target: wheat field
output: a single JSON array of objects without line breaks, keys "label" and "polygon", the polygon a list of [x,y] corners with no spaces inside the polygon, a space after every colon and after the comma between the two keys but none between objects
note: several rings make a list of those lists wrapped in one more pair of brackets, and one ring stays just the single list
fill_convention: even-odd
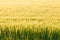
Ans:
[{"label": "wheat field", "polygon": [[59,7],[60,2],[59,4],[60,1],[56,0],[58,1],[54,0],[56,1],[52,0],[54,1],[50,0],[52,1],[48,0],[42,0],[38,1],[40,0],[34,0],[36,1],[32,0],[31,1],[27,0],[26,1],[24,0],[19,0],[21,1],[17,0],[19,1],[15,0],[16,1],[12,0],[8,0],[10,1],[6,0],[5,1],[3,0],[4,1],[0,0],[0,40],[60,40],[60,5]]},{"label": "wheat field", "polygon": [[59,13],[60,9],[59,7],[51,7],[45,6],[41,6],[36,8],[31,7],[33,8],[20,7],[16,7],[12,8],[14,7],[10,8],[4,7],[0,7],[0,40],[60,40],[60,11]]}]

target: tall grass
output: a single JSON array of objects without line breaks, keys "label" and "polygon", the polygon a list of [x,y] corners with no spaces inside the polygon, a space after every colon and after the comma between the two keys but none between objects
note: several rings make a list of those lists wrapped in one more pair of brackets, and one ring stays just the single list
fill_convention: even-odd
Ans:
[{"label": "tall grass", "polygon": [[30,26],[29,24],[28,27],[24,28],[22,28],[26,26],[21,27],[23,26],[17,26],[5,27],[5,28],[4,30],[1,26],[0,29],[0,40],[60,40],[60,29],[52,27],[51,28],[49,27],[44,27],[44,28],[39,26],[38,28],[36,27],[35,29],[35,25],[32,25],[32,29]]}]

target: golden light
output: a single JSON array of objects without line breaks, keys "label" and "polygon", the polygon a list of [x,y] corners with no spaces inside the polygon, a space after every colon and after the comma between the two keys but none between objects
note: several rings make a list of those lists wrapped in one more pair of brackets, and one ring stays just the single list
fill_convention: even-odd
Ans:
[{"label": "golden light", "polygon": [[22,5],[20,6],[29,5],[59,5],[60,3],[60,1],[58,0],[0,0],[0,6],[13,6]]}]

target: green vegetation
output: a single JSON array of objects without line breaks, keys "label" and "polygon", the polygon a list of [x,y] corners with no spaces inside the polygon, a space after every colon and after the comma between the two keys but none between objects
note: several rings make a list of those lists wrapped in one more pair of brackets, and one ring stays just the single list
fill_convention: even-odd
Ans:
[{"label": "green vegetation", "polygon": [[19,25],[21,26],[13,26],[7,27],[5,26],[4,30],[1,25],[0,28],[0,40],[60,40],[60,29],[52,27],[42,27],[38,26],[40,27],[35,27],[35,25],[29,25],[26,27],[23,25]]}]

